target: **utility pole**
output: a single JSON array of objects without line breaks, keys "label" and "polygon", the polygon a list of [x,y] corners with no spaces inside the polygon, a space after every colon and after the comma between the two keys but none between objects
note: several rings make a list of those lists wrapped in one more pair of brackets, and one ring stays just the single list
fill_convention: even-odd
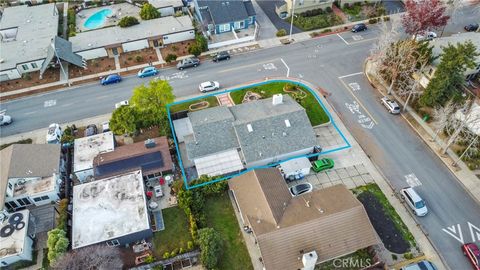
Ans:
[{"label": "utility pole", "polygon": [[292,10],[291,17],[291,23],[290,28],[289,41],[292,42],[292,38],[293,22],[294,18],[295,4],[295,2],[297,1],[293,0]]},{"label": "utility pole", "polygon": [[476,143],[478,136],[475,137],[475,138],[464,151],[461,155],[452,165],[454,167],[456,167],[459,160],[460,161],[463,157],[474,144]]}]

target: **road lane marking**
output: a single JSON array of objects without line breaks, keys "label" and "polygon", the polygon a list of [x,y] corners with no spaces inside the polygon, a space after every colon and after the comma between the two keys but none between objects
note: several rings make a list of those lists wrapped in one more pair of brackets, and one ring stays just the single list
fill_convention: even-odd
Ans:
[{"label": "road lane marking", "polygon": [[341,38],[344,42],[346,45],[350,45],[341,35],[337,33],[337,36]]},{"label": "road lane marking", "polygon": [[270,63],[278,59],[276,58],[277,59],[273,59],[258,63],[257,63],[246,65],[223,70],[218,72],[219,73],[224,73],[237,70],[251,67],[256,66],[258,66],[264,64]]},{"label": "road lane marking", "polygon": [[50,100],[48,100],[44,101],[44,105],[45,109],[47,107],[51,107],[56,105],[56,100],[54,99]]},{"label": "road lane marking", "polygon": [[357,102],[362,108],[369,116],[373,122],[377,125],[378,125],[378,123],[372,115],[360,101],[354,94],[350,88],[343,80],[339,78],[340,81],[346,89],[347,89]]},{"label": "road lane marking", "polygon": [[289,77],[290,71],[290,69],[286,63],[283,59],[284,58],[280,58],[281,62],[284,64],[287,69],[287,73],[286,77]]},{"label": "road lane marking", "polygon": [[408,185],[413,188],[414,187],[421,186],[422,184],[420,180],[418,179],[414,173],[412,173],[404,176]]},{"label": "road lane marking", "polygon": [[363,74],[363,72],[362,72],[358,72],[356,73],[355,73],[344,75],[337,78],[342,79],[344,78],[358,75]]},{"label": "road lane marking", "polygon": [[346,106],[354,116],[358,114],[357,119],[357,121],[363,128],[368,129],[372,129],[374,126],[372,119],[366,116],[360,111],[360,107],[358,103],[355,101],[354,100],[352,104],[346,103],[345,104]]},{"label": "road lane marking", "polygon": [[350,42],[349,45],[351,45],[364,42],[369,41],[375,40],[378,39],[377,37],[375,38],[365,39],[353,42]]},{"label": "road lane marking", "polygon": [[110,97],[107,95],[103,95],[105,96],[100,96],[94,98],[96,99],[102,99]]},{"label": "road lane marking", "polygon": [[443,228],[442,231],[443,231],[458,241],[462,244],[464,244],[464,240],[462,230],[460,224],[456,224],[449,227]]},{"label": "road lane marking", "polygon": [[25,115],[30,115],[36,113],[36,111],[30,111],[32,112],[27,112],[23,114]]},{"label": "road lane marking", "polygon": [[277,70],[277,68],[274,63],[265,63],[267,64],[263,64],[263,69],[266,70]]},{"label": "road lane marking", "polygon": [[355,42],[356,41],[363,40],[364,39],[363,36],[359,35],[353,35],[352,38]]},{"label": "road lane marking", "polygon": [[350,88],[354,91],[358,91],[362,89],[361,88],[360,86],[357,82],[353,82],[348,84]]},{"label": "road lane marking", "polygon": [[467,222],[470,231],[472,242],[480,241],[480,228],[476,226],[469,222]]},{"label": "road lane marking", "polygon": [[73,105],[73,103],[68,103],[60,105],[60,107],[67,107]]}]

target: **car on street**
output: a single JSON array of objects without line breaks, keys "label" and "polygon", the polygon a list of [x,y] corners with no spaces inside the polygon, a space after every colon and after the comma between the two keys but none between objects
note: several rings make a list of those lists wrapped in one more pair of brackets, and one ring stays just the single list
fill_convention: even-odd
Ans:
[{"label": "car on street", "polygon": [[480,250],[478,246],[474,243],[467,243],[461,246],[463,253],[468,259],[472,265],[474,270],[480,270]]},{"label": "car on street", "polygon": [[199,88],[200,92],[204,93],[207,92],[217,90],[220,88],[219,82],[215,81],[208,81],[206,82],[202,82],[199,86]]},{"label": "car on street", "polygon": [[12,119],[11,116],[3,114],[4,115],[0,115],[0,126],[7,125],[8,125],[12,123]]},{"label": "car on street", "polygon": [[333,159],[329,158],[324,158],[313,162],[312,166],[312,170],[317,173],[325,170],[330,169],[334,167],[334,163]]},{"label": "car on street", "polygon": [[464,28],[465,31],[469,32],[473,32],[478,30],[479,26],[480,25],[476,23],[473,23],[466,25]]},{"label": "car on street", "polygon": [[216,62],[224,60],[229,60],[230,58],[230,54],[226,51],[223,51],[219,52],[213,56],[213,62]]},{"label": "car on street", "polygon": [[182,70],[186,68],[195,67],[196,67],[200,64],[200,60],[198,58],[194,57],[190,57],[182,60],[177,64],[177,69]]},{"label": "car on street", "polygon": [[128,100],[125,100],[121,101],[115,104],[115,108],[117,109],[123,106],[127,106],[129,105],[129,101]]},{"label": "car on street", "polygon": [[352,27],[351,31],[355,33],[358,32],[367,30],[367,28],[366,24],[362,23],[358,23],[360,24],[356,24]]},{"label": "car on street", "polygon": [[105,132],[111,131],[110,130],[109,125],[109,121],[105,121],[107,122],[103,122],[102,125],[102,133]]},{"label": "car on street", "polygon": [[391,114],[399,114],[400,112],[400,108],[396,101],[392,100],[387,97],[382,97],[381,100],[381,102]]},{"label": "car on street", "polygon": [[87,126],[84,132],[84,135],[85,137],[92,136],[98,133],[98,130],[96,125],[95,124],[91,124]]},{"label": "car on street", "polygon": [[418,41],[429,41],[434,39],[437,38],[437,34],[436,33],[432,31],[429,31],[423,34],[420,34],[416,35],[415,40]]},{"label": "car on street", "polygon": [[437,270],[436,266],[431,262],[427,260],[423,260],[418,262],[404,266],[405,267],[400,268],[400,270]]},{"label": "car on street", "polygon": [[59,144],[61,140],[62,135],[62,131],[60,126],[56,123],[51,123],[53,124],[50,124],[47,131],[46,140],[48,144]]},{"label": "car on street", "polygon": [[137,76],[140,78],[142,78],[150,76],[154,76],[158,74],[158,70],[154,67],[152,65],[141,70],[137,73]]},{"label": "car on street", "polygon": [[116,83],[123,81],[122,80],[121,76],[117,74],[112,74],[105,77],[101,78],[101,83],[102,85],[106,85]]},{"label": "car on street", "polygon": [[294,196],[298,196],[312,191],[313,189],[313,188],[312,184],[308,183],[302,183],[294,186],[290,187],[290,191],[293,197]]},{"label": "car on street", "polygon": [[425,216],[428,212],[428,210],[425,202],[419,195],[412,187],[409,187],[401,189],[400,194],[401,198],[404,199],[407,204],[413,211],[415,215],[420,216]]}]

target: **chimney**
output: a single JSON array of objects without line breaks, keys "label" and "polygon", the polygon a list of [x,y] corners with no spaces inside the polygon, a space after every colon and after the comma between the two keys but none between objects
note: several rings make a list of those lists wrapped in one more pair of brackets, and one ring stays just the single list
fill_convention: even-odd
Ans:
[{"label": "chimney", "polygon": [[283,95],[281,94],[277,94],[273,95],[272,100],[272,104],[275,105],[273,106],[278,105],[283,103]]},{"label": "chimney", "polygon": [[146,148],[154,148],[156,145],[155,141],[152,139],[149,139],[145,140],[144,144]]},{"label": "chimney", "polygon": [[302,258],[302,262],[304,266],[303,270],[314,270],[316,264],[318,259],[318,255],[317,255],[316,251],[313,251],[303,254]]}]

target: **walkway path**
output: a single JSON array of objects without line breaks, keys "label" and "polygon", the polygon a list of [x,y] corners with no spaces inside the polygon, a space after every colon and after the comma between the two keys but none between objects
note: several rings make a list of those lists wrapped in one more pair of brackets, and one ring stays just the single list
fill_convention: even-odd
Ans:
[{"label": "walkway path", "polygon": [[220,106],[225,106],[230,107],[234,106],[234,102],[233,101],[228,93],[223,94],[219,95],[216,96]]}]

